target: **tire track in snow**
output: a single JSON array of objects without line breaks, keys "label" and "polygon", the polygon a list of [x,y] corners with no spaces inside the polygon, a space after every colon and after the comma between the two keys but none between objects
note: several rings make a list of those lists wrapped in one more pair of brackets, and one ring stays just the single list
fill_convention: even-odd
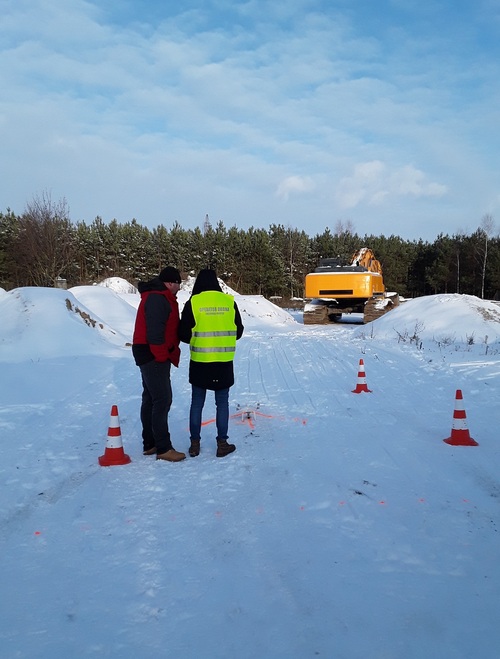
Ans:
[{"label": "tire track in snow", "polygon": [[[310,407],[314,413],[318,410],[311,396],[304,388],[298,377],[296,367],[293,365],[288,352],[282,348],[281,343],[279,347],[280,351],[280,355],[283,359],[276,359],[276,362],[286,383],[286,381],[281,364],[285,361],[289,367],[289,371],[292,375],[297,387],[303,394],[305,393],[309,402]],[[296,358],[296,363],[300,362],[299,361],[297,352],[294,349],[294,355]],[[298,404],[297,397],[292,393],[293,398],[296,405]],[[276,349],[275,351],[275,358],[276,356]]]},{"label": "tire track in snow", "polygon": [[269,400],[269,395],[266,386],[264,382],[264,378],[263,373],[261,359],[261,348],[262,344],[260,341],[258,345],[257,358],[258,370],[260,377],[260,383],[259,383],[264,393],[266,400]]},{"label": "tire track in snow", "polygon": [[[346,402],[345,396],[354,385],[358,356],[358,348],[345,340],[349,335],[345,333],[332,335],[336,340],[325,342],[325,333],[323,329],[315,335],[309,333],[298,338],[301,342],[301,350],[295,350],[295,359],[301,367],[304,374],[303,391],[308,392],[308,381],[314,379],[313,389],[316,397],[312,403],[315,413],[323,410],[330,414],[337,410],[352,418],[350,407]],[[318,380],[323,380],[323,385],[318,388]],[[347,385],[348,377],[353,378]],[[352,358],[348,355],[352,352]],[[317,392],[321,392],[319,398]],[[309,400],[313,400],[309,394]],[[335,328],[331,328],[334,333]]]},{"label": "tire track in snow", "polygon": [[[283,362],[278,356],[276,347],[273,347],[273,353],[275,372],[279,373],[284,384],[290,395],[295,407],[297,407],[298,401],[296,396],[293,390],[290,386],[289,380],[284,371],[282,367]],[[280,355],[287,363],[290,368],[289,371],[292,375],[296,383],[298,383],[296,374],[291,366],[287,353],[280,348]]]},{"label": "tire track in snow", "polygon": [[[246,336],[240,342],[237,359],[235,361],[235,382],[239,389],[243,389],[243,394],[258,399],[263,396],[266,400],[269,400],[269,395],[264,380],[260,356],[262,342],[253,335]],[[242,366],[246,361],[246,367],[243,380],[246,382],[246,389],[241,383],[241,370]],[[256,391],[258,387],[260,391]]]}]

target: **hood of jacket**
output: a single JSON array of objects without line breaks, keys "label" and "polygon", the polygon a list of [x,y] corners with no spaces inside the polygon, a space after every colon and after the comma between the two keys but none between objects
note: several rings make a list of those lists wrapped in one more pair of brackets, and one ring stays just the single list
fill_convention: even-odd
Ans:
[{"label": "hood of jacket", "polygon": [[164,291],[166,288],[163,282],[157,277],[156,277],[151,280],[146,282],[139,281],[137,288],[140,294],[151,291]]},{"label": "hood of jacket", "polygon": [[203,292],[208,291],[217,291],[222,292],[217,276],[215,271],[211,269],[204,269],[199,272],[197,277],[193,286],[192,295],[196,295]]}]

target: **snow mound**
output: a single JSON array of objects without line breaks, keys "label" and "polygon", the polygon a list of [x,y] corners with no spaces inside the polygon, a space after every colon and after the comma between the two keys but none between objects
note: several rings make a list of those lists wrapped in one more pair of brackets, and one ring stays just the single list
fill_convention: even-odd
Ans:
[{"label": "snow mound", "polygon": [[124,337],[75,297],[72,292],[59,289],[35,287],[23,287],[9,292],[0,298],[0,314],[2,321],[0,328],[0,361],[13,363],[21,361],[45,359],[64,356],[77,356],[93,354],[106,355],[114,354],[118,346],[124,347],[125,343]]},{"label": "snow mound", "polygon": [[[137,307],[140,301],[139,293],[130,293],[131,287],[126,280],[111,278],[108,286],[78,286],[67,290],[38,287],[24,287],[0,294],[0,361],[13,363],[21,361],[45,359],[54,357],[109,354],[118,348],[128,349],[132,341]],[[270,324],[277,327],[296,323],[292,316],[261,296],[241,296],[225,285],[225,290],[234,296],[240,310],[244,326],[247,330]],[[192,290],[192,281],[187,281],[179,293],[179,306],[181,311]]]},{"label": "snow mound", "polygon": [[[120,309],[117,304],[112,298],[99,295],[98,286],[115,292],[117,296],[134,308],[134,312],[129,335],[133,332],[135,313],[141,299],[136,288],[126,280],[118,277],[113,277],[105,280],[96,286],[84,287],[76,287],[71,289],[75,296],[95,312],[115,329],[127,335],[127,330],[122,326],[118,326],[117,320],[120,316]],[[280,327],[298,324],[289,312],[282,309],[261,295],[242,296],[219,278],[218,280],[222,291],[234,297],[240,311],[245,329],[272,324]],[[182,282],[177,298],[180,312],[191,295],[196,277],[191,276]]]},{"label": "snow mound", "polygon": [[102,287],[109,288],[115,292],[121,294],[135,294],[138,292],[136,287],[129,283],[127,280],[120,277],[110,277],[95,285]]},{"label": "snow mound", "polygon": [[246,296],[235,295],[235,300],[238,305],[243,323],[246,329],[256,328],[265,325],[271,325],[275,327],[293,325],[299,325],[288,311],[284,310],[260,295]]},{"label": "snow mound", "polygon": [[[500,340],[500,306],[493,302],[482,300],[476,296],[456,294],[440,294],[409,300],[373,322],[371,332],[378,338],[396,338],[400,340],[433,341],[443,344],[462,343],[493,343]],[[367,325],[354,331],[358,335],[367,334]]]},{"label": "snow mound", "polygon": [[140,295],[126,292],[126,286],[123,287],[125,292],[119,294],[113,287],[87,286],[78,286],[70,289],[70,292],[74,295],[76,299],[92,311],[94,315],[100,318],[118,334],[123,335],[123,342],[132,342],[133,329],[135,321],[136,311],[135,307],[129,301],[130,297],[136,298],[138,304],[140,299]]},{"label": "snow mound", "polygon": [[[246,330],[254,328],[259,326],[272,324],[276,326],[297,325],[297,323],[290,313],[282,309],[261,295],[240,295],[220,279],[219,283],[223,292],[233,296],[238,306],[242,319],[243,324]],[[180,311],[182,311],[185,303],[189,298],[192,292],[193,286],[195,281],[195,277],[189,277],[182,284],[177,297],[179,304]]]}]

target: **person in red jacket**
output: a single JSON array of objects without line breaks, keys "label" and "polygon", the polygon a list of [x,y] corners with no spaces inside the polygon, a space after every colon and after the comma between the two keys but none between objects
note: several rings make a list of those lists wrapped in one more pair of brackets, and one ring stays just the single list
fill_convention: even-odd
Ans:
[{"label": "person in red jacket", "polygon": [[142,425],[143,451],[144,455],[156,455],[156,459],[177,462],[185,459],[186,455],[173,449],[168,424],[168,415],[172,402],[172,392],[170,376],[171,365],[178,366],[180,358],[179,340],[178,336],[179,312],[176,296],[180,288],[181,278],[179,271],[172,267],[165,267],[158,276],[147,282],[139,282],[138,287],[141,299],[137,312],[133,338],[132,352],[136,363],[140,368],[143,388],[140,416]]}]

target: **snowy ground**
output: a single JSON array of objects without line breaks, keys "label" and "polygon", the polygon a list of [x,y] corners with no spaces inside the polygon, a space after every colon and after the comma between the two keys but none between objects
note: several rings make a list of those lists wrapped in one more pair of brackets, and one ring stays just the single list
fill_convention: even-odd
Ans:
[{"label": "snowy ground", "polygon": [[[305,326],[261,297],[237,297],[247,331],[238,344],[235,365],[237,381],[230,395],[233,417],[229,433],[238,451],[225,459],[215,459],[214,424],[205,425],[200,456],[173,465],[142,456],[139,419],[140,379],[128,348],[138,297],[126,282],[112,279],[107,286],[78,287],[68,291],[28,288],[0,292],[0,317],[1,549],[0,657],[50,659],[57,657],[268,659],[497,659],[500,645],[500,528],[500,307],[469,296],[445,295],[409,301],[371,325]],[[174,405],[169,419],[176,449],[188,449],[188,349],[184,347],[180,369],[173,371]],[[100,467],[97,460],[105,451],[111,406],[117,404],[124,450],[133,460],[128,466]],[[463,392],[467,429],[480,446],[451,446],[442,441],[451,434],[457,388]],[[364,363],[369,393],[354,394],[360,358]],[[214,406],[210,398],[205,421],[213,420]],[[189,292],[189,285],[178,295],[182,306]]]}]

